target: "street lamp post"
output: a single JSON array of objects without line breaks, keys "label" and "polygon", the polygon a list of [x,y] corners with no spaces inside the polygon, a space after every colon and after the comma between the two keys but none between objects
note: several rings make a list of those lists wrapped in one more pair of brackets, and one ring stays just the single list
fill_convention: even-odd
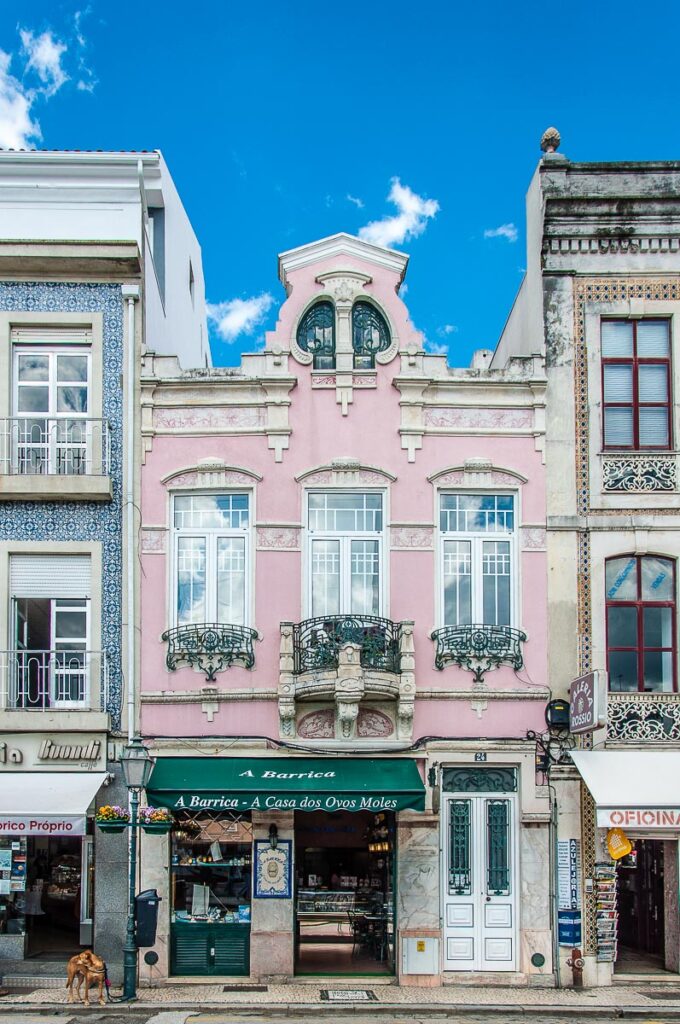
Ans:
[{"label": "street lamp post", "polygon": [[123,996],[125,1000],[133,1000],[136,996],[137,957],[138,953],[135,937],[135,895],[137,860],[138,822],[138,812],[140,793],[147,786],[154,762],[139,737],[134,737],[130,743],[125,747],[120,759],[125,783],[129,793],[131,813],[130,823],[128,915],[123,959],[124,973]]}]

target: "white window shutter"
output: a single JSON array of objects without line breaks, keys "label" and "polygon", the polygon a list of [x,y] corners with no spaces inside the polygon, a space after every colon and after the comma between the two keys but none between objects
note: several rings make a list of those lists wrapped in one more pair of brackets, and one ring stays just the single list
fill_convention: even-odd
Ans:
[{"label": "white window shutter", "polygon": [[90,598],[92,586],[91,581],[91,559],[89,555],[17,555],[10,556],[10,588],[12,597],[35,598]]}]

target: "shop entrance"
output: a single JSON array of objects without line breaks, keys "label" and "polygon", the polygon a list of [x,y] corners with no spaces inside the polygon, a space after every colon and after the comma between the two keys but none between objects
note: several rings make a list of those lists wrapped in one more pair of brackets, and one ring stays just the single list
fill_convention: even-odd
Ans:
[{"label": "shop entrance", "polygon": [[53,957],[59,959],[78,951],[92,940],[92,915],[93,881],[92,838],[55,837],[51,838],[27,838],[26,885],[24,900],[28,955],[49,959]]},{"label": "shop entrance", "polygon": [[393,813],[343,812],[334,813],[297,811],[295,815],[296,854],[295,935],[295,969],[297,974],[342,975],[388,975],[394,973],[395,817]]},{"label": "shop entrance", "polygon": [[616,971],[623,973],[644,973],[663,970],[665,966],[664,920],[664,849],[672,844],[660,840],[648,839],[637,839],[631,854],[619,862],[617,874],[619,937]]}]

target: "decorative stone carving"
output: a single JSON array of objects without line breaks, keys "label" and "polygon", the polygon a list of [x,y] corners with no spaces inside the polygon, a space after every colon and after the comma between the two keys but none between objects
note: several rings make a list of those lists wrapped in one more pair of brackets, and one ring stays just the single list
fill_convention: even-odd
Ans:
[{"label": "decorative stone carving", "polygon": [[570,255],[577,254],[600,255],[673,253],[680,252],[680,238],[667,236],[627,237],[580,236],[554,236],[544,239],[542,249],[543,255]]},{"label": "decorative stone carving", "polygon": [[394,475],[377,467],[367,466],[354,457],[335,458],[330,465],[317,467],[304,472],[296,476],[296,480],[307,486],[335,486],[345,488],[359,486],[383,487],[396,479]]},{"label": "decorative stone carving", "polygon": [[180,431],[189,430],[201,431],[206,430],[232,431],[249,430],[263,430],[266,424],[266,410],[261,407],[218,407],[196,406],[195,407],[177,408],[155,407],[153,415],[153,427],[158,430]]},{"label": "decorative stone carving", "polygon": [[161,554],[166,552],[166,535],[167,531],[163,528],[143,528],[141,532],[141,547],[142,553],[149,554]]},{"label": "decorative stone carving", "polygon": [[494,466],[489,460],[478,459],[467,459],[463,467],[452,467],[433,474],[427,479],[438,487],[487,487],[491,486],[514,487],[527,482],[527,478],[511,470]]},{"label": "decorative stone carving", "polygon": [[533,427],[533,410],[529,408],[511,408],[513,409],[459,407],[455,408],[429,406],[424,408],[423,419],[425,427],[456,430],[482,430],[486,431],[507,430],[527,430]]},{"label": "decorative stone carving", "polygon": [[333,739],[335,736],[335,715],[333,709],[323,709],[303,715],[298,724],[298,737],[305,739]]},{"label": "decorative stone carving", "polygon": [[677,464],[674,456],[604,456],[602,462],[603,490],[609,492],[625,492],[629,493],[640,492],[669,491],[673,492],[677,490]]},{"label": "decorative stone carving", "polygon": [[432,527],[426,526],[419,526],[404,525],[400,526],[391,526],[390,533],[391,548],[407,550],[430,549],[433,547],[434,532]]},{"label": "decorative stone carving", "polygon": [[561,137],[559,132],[556,128],[551,126],[545,130],[540,141],[540,148],[545,153],[555,153],[561,142]]},{"label": "decorative stone carving", "polygon": [[296,527],[258,526],[256,530],[256,535],[257,547],[261,549],[274,550],[298,550],[300,546],[300,529]]},{"label": "decorative stone carving", "polygon": [[263,479],[260,475],[251,471],[237,467],[227,466],[216,461],[211,463],[206,460],[194,467],[187,467],[167,475],[161,480],[167,488],[174,489],[184,488],[189,489],[228,487],[252,487],[255,482]]},{"label": "decorative stone carving", "polygon": [[621,741],[644,745],[648,743],[680,743],[680,694],[627,693],[619,694],[610,693],[608,697],[607,722],[607,741]]},{"label": "decorative stone carving", "polygon": [[545,550],[547,541],[547,537],[546,530],[541,527],[522,527],[520,531],[521,550],[533,550],[538,551]]},{"label": "decorative stone carving", "polygon": [[380,738],[388,738],[394,733],[394,725],[388,716],[379,710],[372,708],[360,708],[358,716],[356,729],[358,737],[365,738],[371,737]]}]

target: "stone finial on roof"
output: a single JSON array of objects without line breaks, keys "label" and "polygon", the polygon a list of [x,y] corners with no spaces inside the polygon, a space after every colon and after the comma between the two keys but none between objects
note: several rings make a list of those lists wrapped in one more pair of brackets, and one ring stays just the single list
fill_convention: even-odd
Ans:
[{"label": "stone finial on roof", "polygon": [[555,153],[561,143],[561,137],[559,131],[554,127],[548,127],[544,132],[540,141],[540,148],[545,153]]}]

